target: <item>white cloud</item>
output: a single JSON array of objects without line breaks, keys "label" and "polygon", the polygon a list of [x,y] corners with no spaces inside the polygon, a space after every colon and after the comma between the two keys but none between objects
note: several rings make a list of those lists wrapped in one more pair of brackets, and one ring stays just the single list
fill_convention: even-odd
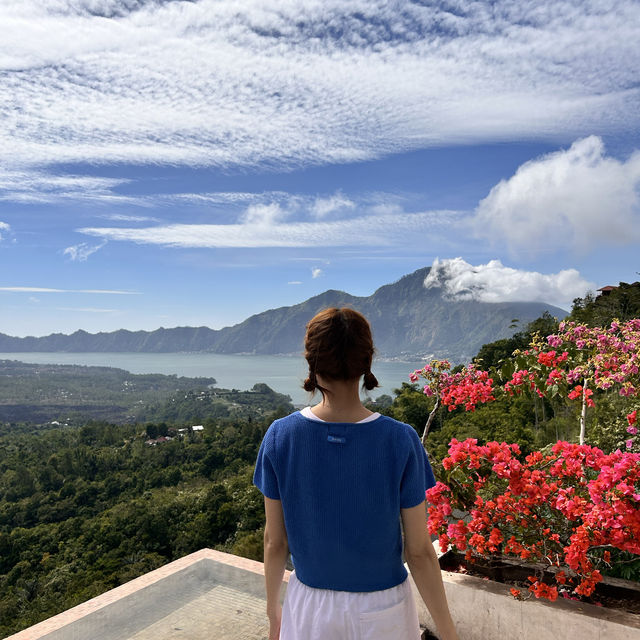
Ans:
[{"label": "white cloud", "polygon": [[356,206],[354,202],[338,192],[335,194],[326,198],[319,197],[315,199],[311,207],[311,211],[314,217],[318,219],[323,219],[333,213],[347,209],[352,209]]},{"label": "white cloud", "polygon": [[477,208],[475,223],[478,232],[499,241],[505,240],[513,251],[535,252],[549,249],[572,248],[583,251],[600,244],[621,245],[640,240],[640,152],[636,152],[623,162],[605,155],[603,142],[599,137],[591,136],[575,142],[569,149],[555,152],[523,164],[512,177],[497,184]]},{"label": "white cloud", "polygon": [[5,234],[10,231],[10,225],[7,223],[0,221],[0,241],[4,240],[3,239],[3,234]]},{"label": "white cloud", "polygon": [[184,193],[172,194],[164,196],[157,196],[158,199],[165,199],[171,201],[182,201],[194,204],[235,204],[255,201],[260,202],[266,200],[270,202],[289,199],[290,195],[286,192],[280,191],[269,191],[261,193],[249,192],[216,192],[194,193]]},{"label": "white cloud", "polygon": [[73,293],[96,294],[125,295],[139,295],[139,292],[134,291],[118,290],[85,289],[65,289],[42,287],[32,287],[18,286],[10,287],[5,286],[0,287],[0,291],[23,293]]},{"label": "white cloud", "polygon": [[402,212],[402,207],[398,203],[388,202],[382,202],[372,206],[371,209],[372,213],[379,215],[391,215]]},{"label": "white cloud", "polygon": [[161,221],[157,218],[146,216],[129,215],[121,214],[109,214],[102,217],[113,221],[124,222],[158,222]]},{"label": "white cloud", "polygon": [[105,246],[106,241],[96,245],[90,245],[87,243],[82,243],[68,247],[63,250],[63,255],[68,255],[72,261],[85,262],[89,256],[96,252]]},{"label": "white cloud", "polygon": [[281,221],[289,214],[278,203],[270,203],[268,204],[253,204],[249,206],[241,217],[241,222],[247,225],[257,225],[261,227],[271,225]]},{"label": "white cloud", "polygon": [[206,165],[295,166],[308,163],[342,163],[425,146],[538,138],[562,140],[591,131],[624,132],[637,128],[640,5],[634,0],[577,2],[569,0],[446,2],[307,0],[286,3],[279,0],[201,0],[197,2],[128,0],[6,0],[0,4],[0,70],[6,72],[0,93],[0,110],[5,116],[0,134],[0,165],[19,167],[82,162],[114,162]]},{"label": "white cloud", "polygon": [[323,269],[317,267],[311,269],[312,278],[315,279],[324,274]]},{"label": "white cloud", "polygon": [[286,284],[291,285],[299,285],[303,284],[302,281],[290,281]]},{"label": "white cloud", "polygon": [[492,260],[486,264],[471,265],[459,257],[454,259],[434,260],[424,284],[426,288],[442,288],[445,295],[453,299],[461,300],[472,299],[484,302],[492,302],[539,301],[569,309],[573,299],[584,295],[589,289],[593,290],[596,286],[582,278],[577,270],[569,269],[553,274],[545,274],[533,271],[525,271],[504,266],[500,260]]},{"label": "white cloud", "polygon": [[110,314],[119,312],[119,310],[114,309],[110,309],[87,307],[83,307],[79,308],[75,307],[57,307],[57,310],[62,311],[66,311],[86,313],[98,313],[100,314],[105,313]]},{"label": "white cloud", "polygon": [[312,247],[341,247],[358,245],[383,246],[398,244],[406,245],[412,238],[424,245],[424,238],[428,236],[431,243],[439,242],[438,230],[448,228],[460,219],[460,213],[448,211],[434,211],[421,213],[372,216],[320,222],[293,222],[274,224],[174,224],[140,228],[88,227],[77,229],[78,232],[108,240],[121,241],[177,247],[205,248]]},{"label": "white cloud", "polygon": [[[145,205],[144,199],[118,195],[112,189],[130,181],[122,178],[109,178],[86,175],[61,175],[47,172],[40,169],[21,168],[19,169],[0,169],[0,201],[8,201],[24,203],[52,203],[73,200],[79,200],[97,202],[103,202],[109,204],[130,204]],[[3,97],[0,90],[0,104]],[[4,163],[9,166],[10,162]]]}]

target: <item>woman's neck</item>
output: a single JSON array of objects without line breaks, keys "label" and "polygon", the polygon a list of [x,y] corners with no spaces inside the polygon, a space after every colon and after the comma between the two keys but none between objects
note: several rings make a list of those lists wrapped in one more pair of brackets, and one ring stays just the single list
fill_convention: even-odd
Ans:
[{"label": "woman's neck", "polygon": [[359,393],[359,378],[352,380],[332,380],[318,379],[319,384],[326,390],[320,403],[312,407],[312,411],[319,419],[329,422],[358,422],[373,414],[361,404]]}]

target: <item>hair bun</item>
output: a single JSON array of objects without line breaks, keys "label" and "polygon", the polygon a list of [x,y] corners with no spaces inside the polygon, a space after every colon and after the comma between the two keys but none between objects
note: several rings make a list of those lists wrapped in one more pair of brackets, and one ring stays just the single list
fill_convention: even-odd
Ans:
[{"label": "hair bun", "polygon": [[303,385],[304,390],[311,393],[315,392],[317,388],[317,384],[316,379],[314,374],[310,373],[308,377],[304,380]]},{"label": "hair bun", "polygon": [[378,380],[375,376],[371,371],[367,371],[364,375],[364,385],[365,389],[369,391],[379,386]]}]

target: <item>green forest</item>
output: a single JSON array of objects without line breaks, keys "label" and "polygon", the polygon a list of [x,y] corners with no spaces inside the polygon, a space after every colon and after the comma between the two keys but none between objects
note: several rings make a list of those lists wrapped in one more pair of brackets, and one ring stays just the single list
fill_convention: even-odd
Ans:
[{"label": "green forest", "polygon": [[33,364],[0,359],[0,424],[9,423],[13,426],[19,423],[81,425],[89,418],[118,424],[170,419],[180,421],[218,417],[249,417],[263,410],[268,411],[276,403],[289,401],[288,397],[275,393],[265,384],[257,384],[249,391],[228,390],[216,387],[214,378],[193,378],[159,374],[133,374],[118,368],[73,365]]},{"label": "green forest", "polygon": [[[272,420],[294,410],[288,398],[259,383],[246,392],[215,389],[210,379],[183,379],[170,376],[133,376],[127,372],[66,370],[46,373],[42,366],[2,362],[0,366],[0,403],[13,408],[0,419],[0,635],[7,636],[175,559],[202,548],[211,547],[256,559],[262,558],[263,503],[260,493],[251,485],[253,466],[262,437]],[[452,437],[519,442],[524,453],[559,439],[577,440],[575,407],[517,396],[482,406],[473,412],[439,410],[427,444],[436,471]],[[588,324],[601,325],[615,318],[640,317],[640,286],[624,285],[605,298],[589,296],[574,301],[571,317]],[[395,397],[383,396],[369,406],[410,424],[421,432],[434,403],[414,385],[399,380]],[[489,367],[528,343],[535,333],[553,333],[557,320],[545,315],[508,338],[482,347],[476,359]],[[608,416],[621,413],[599,401],[589,417],[588,442],[610,450],[619,445],[617,431]],[[53,407],[51,390],[63,388],[71,393],[68,407]],[[119,410],[108,420],[94,408],[113,404]],[[628,563],[626,577],[639,577],[640,565]],[[38,407],[38,413],[29,413],[29,406]],[[127,381],[136,388],[137,394],[128,389]],[[88,406],[90,418],[81,418]],[[610,402],[631,402],[625,397]]]}]

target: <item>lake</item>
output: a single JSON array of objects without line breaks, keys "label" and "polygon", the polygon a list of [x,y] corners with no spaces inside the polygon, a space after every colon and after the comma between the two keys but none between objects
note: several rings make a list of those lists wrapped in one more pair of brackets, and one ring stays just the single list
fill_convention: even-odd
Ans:
[{"label": "lake", "polygon": [[[259,355],[231,355],[204,353],[47,353],[40,352],[21,353],[0,353],[0,359],[17,360],[30,363],[47,364],[68,364],[117,367],[133,373],[149,373],[172,374],[189,377],[215,377],[218,387],[243,390],[250,389],[256,382],[263,382],[276,391],[289,395],[295,405],[309,404],[309,395],[300,387],[306,375],[306,363],[302,357]],[[393,389],[400,387],[403,381],[408,382],[408,374],[426,363],[419,361],[374,360],[372,369],[381,386],[370,393],[373,398],[383,394],[393,395]]]}]

